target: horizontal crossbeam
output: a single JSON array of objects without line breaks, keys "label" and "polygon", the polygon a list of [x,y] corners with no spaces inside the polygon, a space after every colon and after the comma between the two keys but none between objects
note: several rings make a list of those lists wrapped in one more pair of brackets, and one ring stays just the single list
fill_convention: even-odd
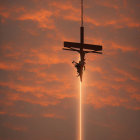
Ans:
[{"label": "horizontal crossbeam", "polygon": [[101,51],[102,50],[102,46],[98,45],[84,44],[72,42],[64,42],[64,47],[71,48],[79,48],[80,50],[80,48],[92,50],[97,51]]},{"label": "horizontal crossbeam", "polygon": [[[79,50],[72,48],[63,48],[63,50],[70,51],[75,51],[80,53],[80,50]],[[82,51],[85,53],[95,53],[102,54],[102,52],[94,51]]]}]

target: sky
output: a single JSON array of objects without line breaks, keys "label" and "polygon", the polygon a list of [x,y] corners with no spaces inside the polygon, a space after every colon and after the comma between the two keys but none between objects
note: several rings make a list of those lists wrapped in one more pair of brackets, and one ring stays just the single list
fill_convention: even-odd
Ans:
[{"label": "sky", "polygon": [[[79,58],[79,54],[75,52],[62,51],[64,41],[71,41],[80,42],[80,0],[4,0],[0,2],[0,140],[78,140],[78,132],[79,94],[80,88],[79,78],[76,77],[76,70],[72,64],[73,60],[77,61]],[[85,37],[85,43],[94,44],[98,44],[103,46],[103,54],[90,54],[86,55],[86,68],[84,75],[82,87],[83,107],[83,140],[139,140],[140,138],[140,57],[140,0],[84,0],[84,15]]]}]

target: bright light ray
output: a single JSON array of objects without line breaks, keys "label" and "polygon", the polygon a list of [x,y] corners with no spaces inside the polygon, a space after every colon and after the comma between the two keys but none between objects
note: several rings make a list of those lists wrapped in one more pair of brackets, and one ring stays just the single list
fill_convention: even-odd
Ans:
[{"label": "bright light ray", "polygon": [[80,80],[80,96],[79,109],[80,107],[79,116],[79,140],[82,140],[82,82]]}]

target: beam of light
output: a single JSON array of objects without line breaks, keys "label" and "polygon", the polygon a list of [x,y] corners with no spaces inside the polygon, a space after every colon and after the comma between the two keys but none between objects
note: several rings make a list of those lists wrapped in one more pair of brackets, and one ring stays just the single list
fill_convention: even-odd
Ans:
[{"label": "beam of light", "polygon": [[79,114],[79,140],[82,140],[82,82],[80,80],[80,96],[79,109],[80,109]]}]

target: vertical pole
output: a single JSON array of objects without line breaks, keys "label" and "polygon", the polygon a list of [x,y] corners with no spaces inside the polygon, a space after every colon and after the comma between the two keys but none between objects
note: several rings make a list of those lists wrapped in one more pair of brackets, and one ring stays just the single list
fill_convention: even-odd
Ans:
[{"label": "vertical pole", "polygon": [[[80,43],[82,44],[84,44],[84,32],[83,19],[83,0],[81,0],[81,21],[80,34]],[[80,47],[81,54],[80,52],[80,55],[82,55],[83,49],[83,45]],[[80,57],[83,58],[83,56]]]},{"label": "vertical pole", "polygon": [[[80,40],[81,44],[84,44],[84,32],[83,19],[83,0],[81,0],[81,21],[80,34]],[[83,49],[82,47],[81,49]]]},{"label": "vertical pole", "polygon": [[84,27],[80,27],[80,40],[81,44],[84,44]]}]

